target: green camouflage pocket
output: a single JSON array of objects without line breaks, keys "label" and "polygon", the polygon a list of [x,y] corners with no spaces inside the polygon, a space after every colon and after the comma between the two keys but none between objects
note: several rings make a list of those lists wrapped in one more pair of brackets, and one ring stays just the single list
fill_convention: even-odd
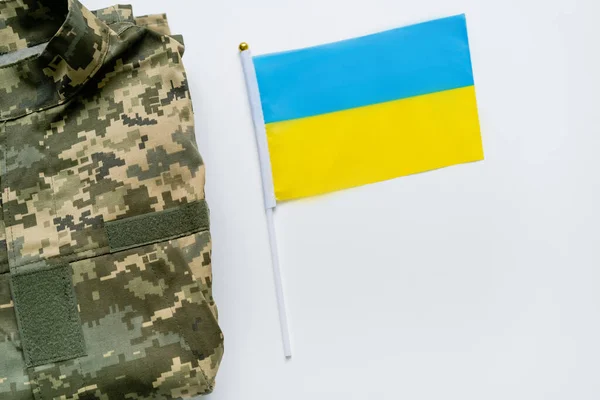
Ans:
[{"label": "green camouflage pocket", "polygon": [[208,230],[174,239],[133,248],[72,263],[73,282],[88,356],[33,368],[32,375],[36,399],[67,398],[104,399],[167,399],[188,398],[212,392],[215,377],[223,352],[223,336],[218,324],[215,304],[212,298],[210,253],[211,239]]}]

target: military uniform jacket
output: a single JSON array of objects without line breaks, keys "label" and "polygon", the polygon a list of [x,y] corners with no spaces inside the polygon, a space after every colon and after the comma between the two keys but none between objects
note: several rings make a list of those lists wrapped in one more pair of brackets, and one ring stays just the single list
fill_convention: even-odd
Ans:
[{"label": "military uniform jacket", "polygon": [[193,112],[182,57],[182,38],[171,35],[164,16],[134,17],[130,6],[117,6],[91,12],[75,0],[0,0],[0,400],[93,399],[169,399],[188,398],[211,391],[223,352],[223,339],[212,294],[211,249],[209,213],[204,194],[205,169],[195,141]]}]

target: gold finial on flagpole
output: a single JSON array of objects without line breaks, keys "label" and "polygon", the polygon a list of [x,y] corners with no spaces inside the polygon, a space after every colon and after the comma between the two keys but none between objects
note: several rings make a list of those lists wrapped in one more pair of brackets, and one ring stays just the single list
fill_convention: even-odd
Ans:
[{"label": "gold finial on flagpole", "polygon": [[239,49],[241,53],[242,52],[245,51],[249,49],[249,47],[248,43],[244,42],[243,42],[239,45]]}]

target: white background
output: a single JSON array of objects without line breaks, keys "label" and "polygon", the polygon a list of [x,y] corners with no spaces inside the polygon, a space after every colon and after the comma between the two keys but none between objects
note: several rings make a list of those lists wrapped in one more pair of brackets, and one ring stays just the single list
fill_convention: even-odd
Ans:
[{"label": "white background", "polygon": [[[185,61],[194,102],[198,140],[207,168],[207,198],[212,210],[213,255],[215,291],[226,339],[226,353],[212,400],[379,399],[434,400],[596,400],[600,398],[600,116],[599,0],[243,0],[191,1],[134,0],[135,14],[167,12],[173,32],[184,34],[186,45]],[[237,48],[240,41],[250,42],[254,55],[318,44],[464,12],[467,17],[486,160],[281,205],[275,215],[293,335],[294,358],[286,363],[282,352],[255,143]],[[113,4],[115,0],[83,0],[91,10]]]}]

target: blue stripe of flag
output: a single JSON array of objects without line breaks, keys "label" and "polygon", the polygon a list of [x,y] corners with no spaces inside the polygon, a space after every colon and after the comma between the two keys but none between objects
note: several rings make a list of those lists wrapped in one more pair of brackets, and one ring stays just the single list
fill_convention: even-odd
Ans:
[{"label": "blue stripe of flag", "polygon": [[349,40],[303,49],[254,57],[255,66],[266,123],[276,122],[312,116],[421,95],[473,85],[473,79],[465,16],[458,15]]}]

